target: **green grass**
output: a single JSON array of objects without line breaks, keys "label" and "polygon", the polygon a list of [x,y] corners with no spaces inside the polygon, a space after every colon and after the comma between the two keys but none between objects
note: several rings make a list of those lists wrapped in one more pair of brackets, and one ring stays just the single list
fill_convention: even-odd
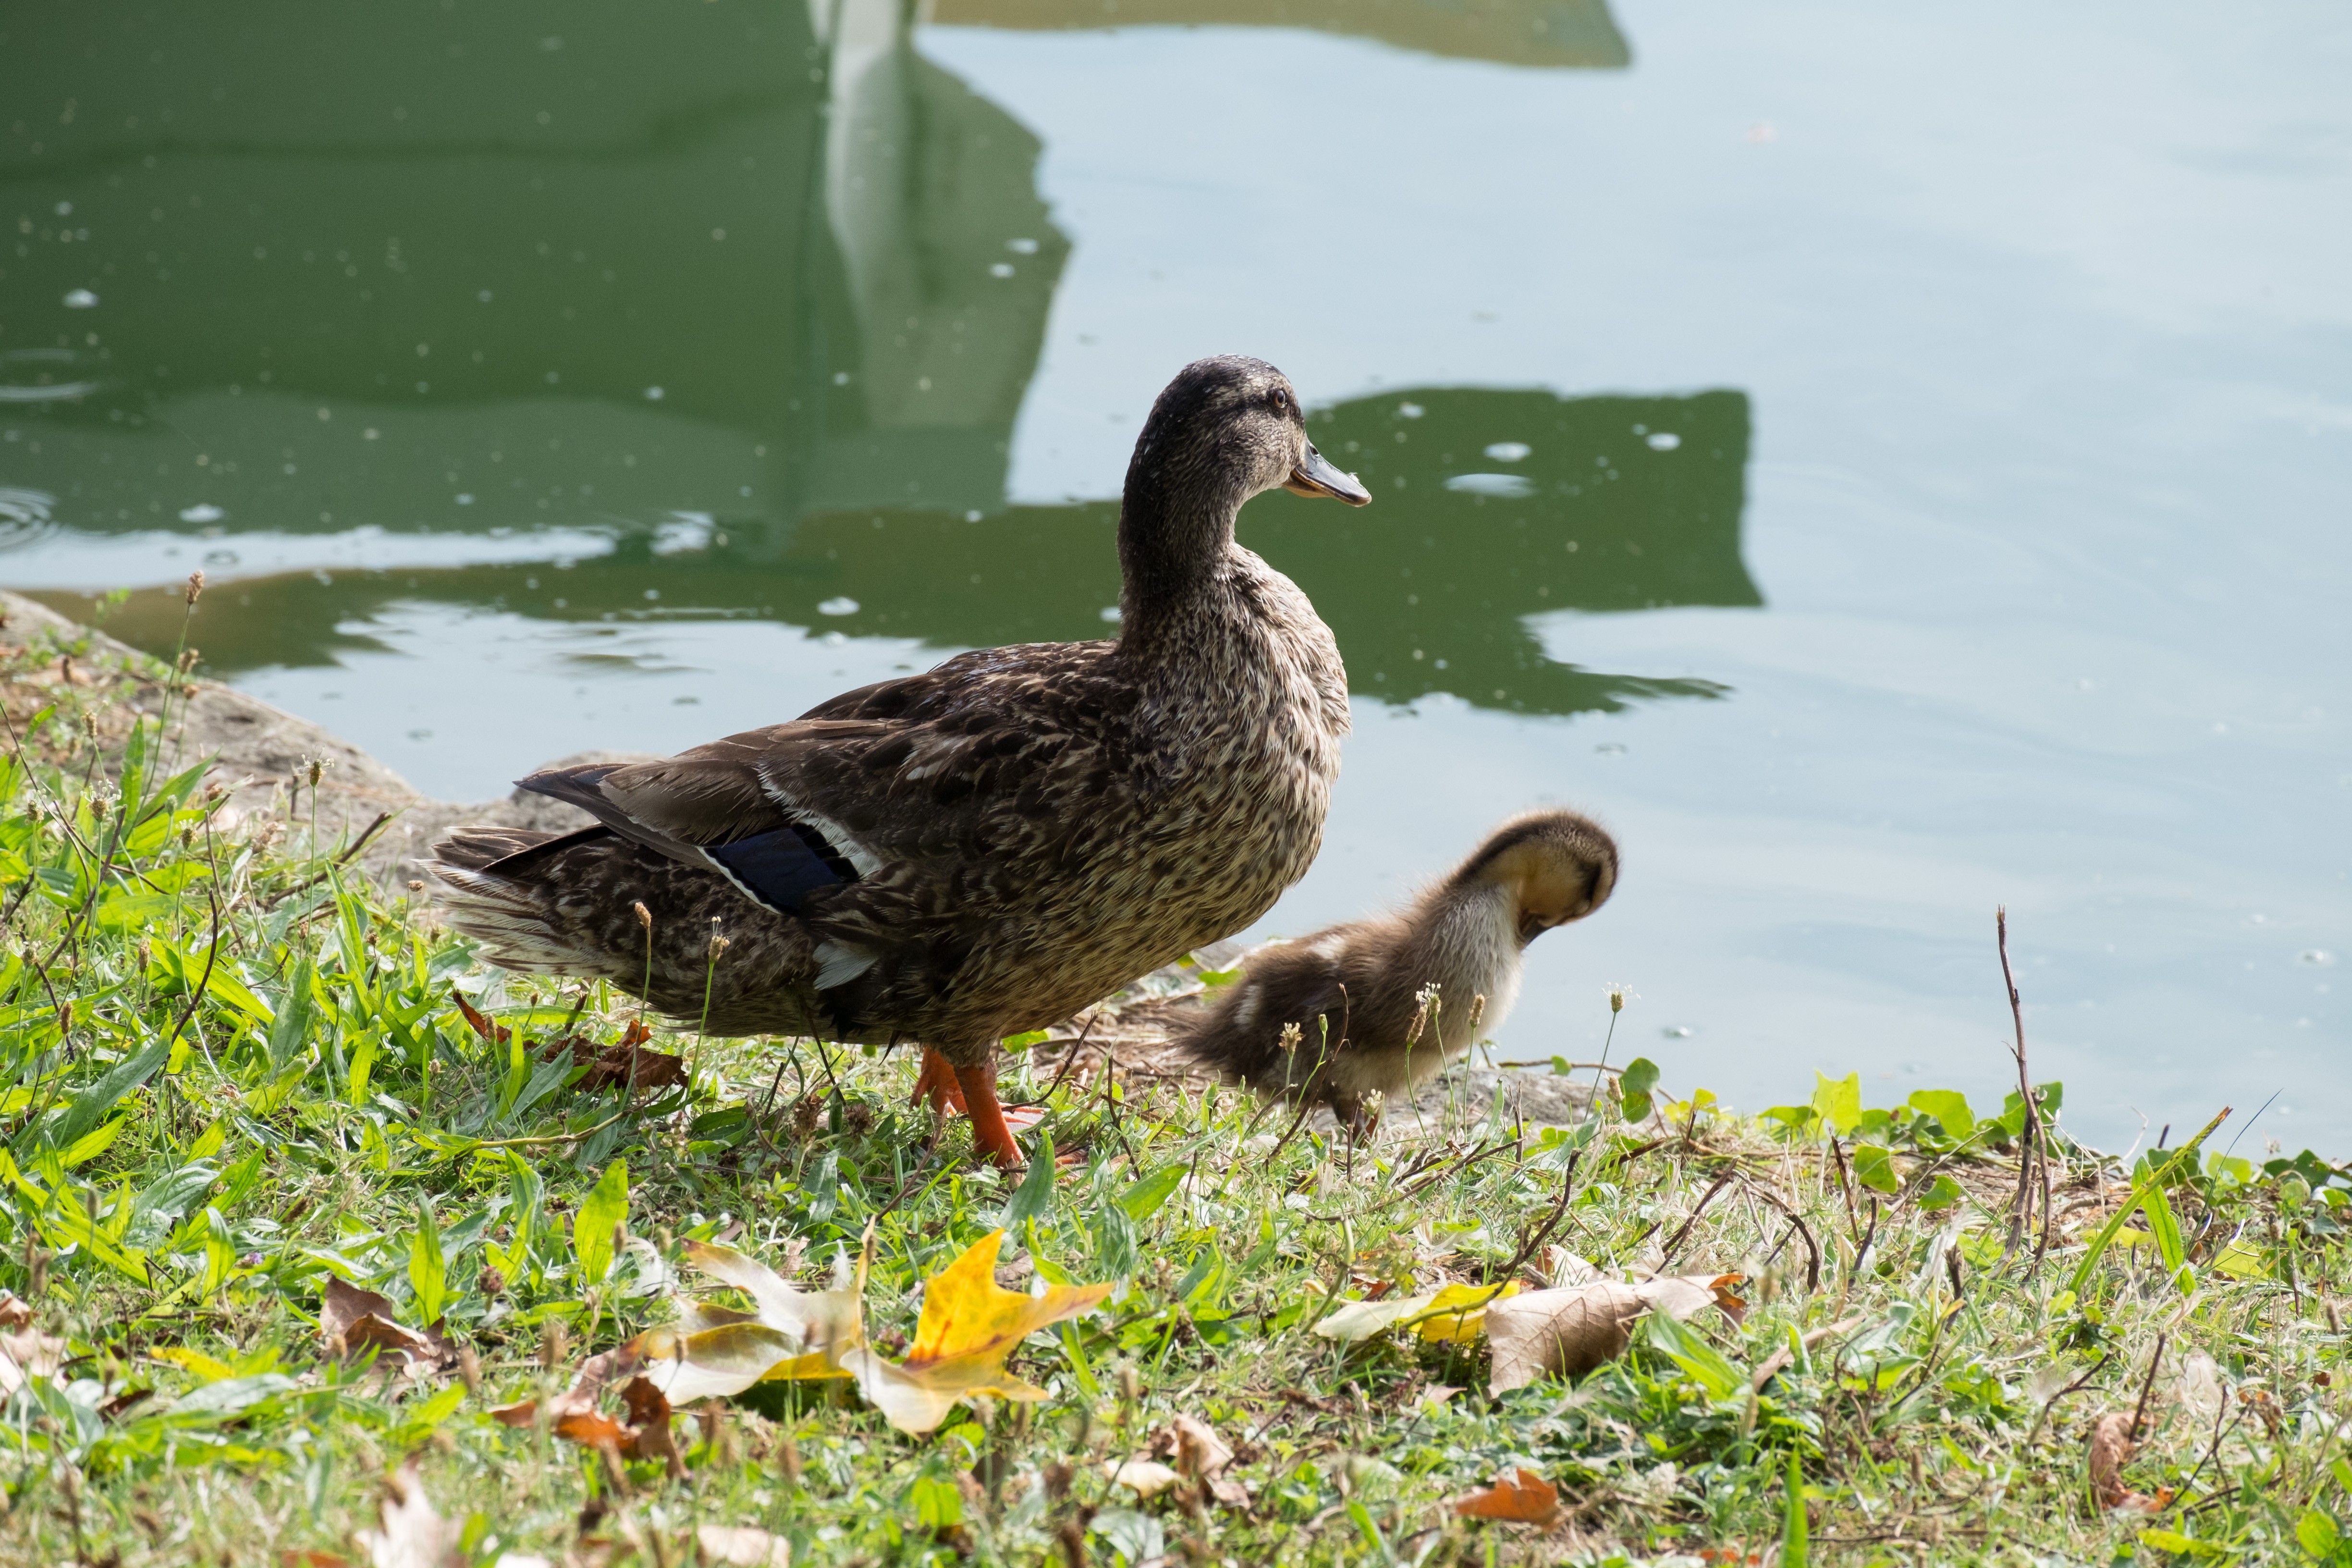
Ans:
[{"label": "green grass", "polygon": [[[1521,1134],[1480,1105],[1354,1154],[1282,1125],[1232,1092],[1079,1071],[1051,1090],[1045,1131],[1071,1163],[1019,1191],[905,1105],[913,1063],[845,1047],[660,1034],[690,1082],[633,1101],[525,1048],[570,1030],[611,1044],[637,1015],[627,998],[486,972],[425,910],[362,880],[281,813],[229,825],[124,702],[167,673],[97,664],[91,686],[37,685],[62,649],[37,645],[0,669],[16,741],[0,771],[0,907],[9,910],[0,994],[0,1276],[66,1358],[0,1405],[0,1561],[140,1563],[361,1561],[390,1473],[413,1458],[433,1506],[465,1527],[459,1560],[693,1561],[698,1524],[756,1525],[790,1540],[795,1562],[1390,1563],[1708,1562],[2348,1561],[2343,1341],[2328,1292],[2345,1275],[2346,1173],[2309,1155],[2256,1164],[2202,1150],[2132,1170],[2062,1142],[2050,1254],[2004,1249],[2021,1105],[1981,1119],[1956,1095],[1865,1110],[1853,1079],[1751,1121],[1660,1085],[1654,1121]],[[490,1407],[560,1387],[580,1357],[676,1315],[684,1241],[719,1236],[814,1280],[874,1227],[867,1322],[883,1344],[913,1330],[918,1288],[1012,1207],[1006,1254],[1055,1279],[1127,1281],[1103,1310],[1030,1341],[1013,1363],[1053,1398],[964,1413],[923,1438],[894,1432],[842,1384],[769,1384],[679,1434],[683,1479],[491,1420]],[[1588,1377],[1486,1396],[1485,1351],[1392,1333],[1345,1347],[1310,1331],[1339,1300],[1540,1269],[1555,1247],[1603,1265],[1745,1272],[1750,1313],[1636,1332],[1631,1351]],[[479,1384],[331,1356],[317,1319],[331,1274],[387,1295],[412,1327],[438,1317],[478,1364]],[[1140,1503],[1105,1475],[1185,1412],[1234,1446],[1245,1506],[1180,1487]],[[2147,1436],[2123,1479],[2158,1511],[2106,1514],[2092,1505],[2084,1444],[2097,1415],[2133,1410],[2147,1383]],[[1447,1501],[1517,1466],[1558,1486],[1567,1516],[1552,1531],[1457,1519]],[[1050,1043],[1007,1061],[1008,1100],[1045,1097],[1063,1058]],[[2216,1413],[2179,1394],[2193,1357],[2230,1395]],[[513,1035],[502,1045],[467,1024],[452,987]],[[609,1181],[626,1184],[624,1244],[608,1228]],[[1786,1366],[1758,1394],[1752,1373],[1780,1351]]]}]

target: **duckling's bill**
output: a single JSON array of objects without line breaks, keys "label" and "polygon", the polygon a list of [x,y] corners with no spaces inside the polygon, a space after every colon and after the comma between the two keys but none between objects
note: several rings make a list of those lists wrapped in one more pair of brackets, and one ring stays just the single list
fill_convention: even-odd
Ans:
[{"label": "duckling's bill", "polygon": [[1357,507],[1370,503],[1371,494],[1354,476],[1339,470],[1309,442],[1301,459],[1283,487],[1293,493],[1311,497],[1329,497]]}]

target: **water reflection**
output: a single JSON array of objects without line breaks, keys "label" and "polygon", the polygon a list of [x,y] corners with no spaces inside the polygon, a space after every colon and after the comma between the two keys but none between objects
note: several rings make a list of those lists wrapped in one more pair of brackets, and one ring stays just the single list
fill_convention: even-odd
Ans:
[{"label": "water reflection", "polygon": [[1402,47],[1430,54],[1543,67],[1622,68],[1631,64],[1630,51],[1603,0],[936,0],[932,18],[940,23],[1055,30],[1175,24],[1297,26],[1373,38]]},{"label": "water reflection", "polygon": [[53,8],[16,18],[6,97],[56,107],[0,139],[0,193],[18,216],[0,376],[25,427],[4,453],[13,479],[57,496],[68,527],[168,524],[193,505],[248,529],[489,529],[744,503],[778,514],[874,501],[988,508],[1002,500],[1008,440],[1068,245],[1034,192],[1035,138],[910,47],[905,7],[891,0],[721,2],[679,13],[528,6],[264,7],[238,29],[194,13],[119,4]]},{"label": "water reflection", "polygon": [[[1037,139],[915,49],[900,0],[715,0],[683,14],[404,5],[331,16],[290,4],[238,31],[121,3],[48,11],[17,24],[11,96],[61,105],[0,138],[0,186],[20,217],[0,339],[0,549],[61,531],[41,555],[57,588],[166,580],[201,564],[219,579],[196,639],[217,673],[320,665],[384,644],[368,628],[399,601],[434,602],[574,623],[740,615],[945,647],[1100,636],[1117,595],[1113,504],[1008,506],[1006,453],[1069,247],[1036,191]],[[1444,690],[1483,707],[1555,714],[1718,690],[1707,682],[1595,673],[1547,659],[1528,622],[1544,612],[1759,603],[1738,555],[1748,410],[1740,393],[1636,399],[1435,387],[1351,401],[1318,413],[1318,440],[1380,492],[1381,505],[1340,518],[1278,494],[1254,503],[1244,533],[1308,590],[1339,635],[1360,693],[1401,702]],[[1623,66],[1626,51],[1601,1],[1288,0],[1245,19],[1362,34],[1423,50],[1549,66]],[[942,0],[938,18],[1033,28],[1096,26],[1114,13],[1028,0]],[[179,600],[151,589],[112,613],[117,633],[163,648],[177,641]],[[1231,20],[1213,0],[1171,0],[1117,11],[1123,23]],[[69,613],[105,607],[60,591]]]},{"label": "water reflection", "polygon": [[[1344,403],[1313,416],[1318,443],[1374,487],[1379,504],[1339,515],[1276,491],[1250,503],[1241,533],[1305,587],[1336,632],[1357,692],[1396,702],[1445,690],[1479,706],[1549,714],[1617,708],[1631,698],[1715,695],[1713,682],[1594,673],[1548,659],[1528,621],[1544,612],[1761,604],[1738,551],[1749,415],[1744,395],[1720,391],[1685,396],[1559,398],[1549,393],[1424,388]],[[284,574],[237,584],[220,594],[197,638],[214,667],[237,669],[329,663],[340,647],[377,647],[363,624],[398,600],[436,600],[572,622],[738,615],[826,626],[849,635],[912,637],[938,648],[1103,636],[1118,594],[1114,502],[970,513],[919,507],[838,509],[789,520],[674,516],[659,528],[621,531],[596,554],[463,569]],[[134,596],[110,625],[131,639],[168,644],[178,629],[178,600],[153,591]]]}]

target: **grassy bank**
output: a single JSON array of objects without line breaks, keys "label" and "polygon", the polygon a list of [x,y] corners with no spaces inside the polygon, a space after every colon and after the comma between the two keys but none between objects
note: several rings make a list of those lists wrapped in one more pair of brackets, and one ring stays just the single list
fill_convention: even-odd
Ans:
[{"label": "grassy bank", "polygon": [[[0,1287],[1,1560],[130,1563],[383,1562],[425,1507],[450,1525],[442,1561],[860,1561],[1336,1563],[2349,1560],[2339,1308],[2347,1177],[2322,1160],[2169,1151],[2121,1164],[2051,1136],[2024,1184],[2036,1210],[2011,1245],[2026,1112],[1933,1093],[1868,1110],[1853,1080],[1790,1085],[1791,1104],[1748,1120],[1637,1068],[1588,1126],[1528,1130],[1473,1103],[1350,1154],[1226,1091],[1129,1073],[1054,1038],[1007,1064],[1008,1099],[1040,1102],[1056,1160],[1011,1180],[971,1163],[967,1134],[906,1108],[911,1061],[804,1043],[708,1040],[662,1027],[636,1048],[676,1056],[677,1082],[628,1086],[630,1002],[487,972],[407,894],[364,882],[310,837],[302,798],[232,823],[162,721],[132,722],[131,704],[168,705],[171,677],[36,643],[0,668],[12,735],[0,820]],[[670,1447],[572,1442],[549,1412],[580,1364],[705,1299],[741,1304],[688,1266],[690,1242],[722,1241],[815,1288],[869,1242],[863,1326],[877,1353],[907,1354],[924,1281],[1008,1222],[1000,1279],[1117,1283],[1103,1306],[1023,1342],[1010,1366],[1048,1397],[978,1400],[921,1435],[898,1429],[845,1381],[772,1381],[677,1415]],[[1643,1315],[1596,1371],[1491,1394],[1489,1334],[1457,1318],[1344,1337],[1316,1331],[1347,1306],[1464,1285],[1569,1286],[1582,1259],[1606,1271],[1696,1275],[1733,1308]],[[1531,1471],[1528,1523],[1465,1516],[1456,1501],[1516,1470]],[[373,1330],[326,1310],[333,1279],[383,1297]],[[1220,1467],[1170,1434],[1180,1415],[1203,1423],[1232,1458]],[[490,1411],[530,1399],[541,1409],[509,1426]]]}]

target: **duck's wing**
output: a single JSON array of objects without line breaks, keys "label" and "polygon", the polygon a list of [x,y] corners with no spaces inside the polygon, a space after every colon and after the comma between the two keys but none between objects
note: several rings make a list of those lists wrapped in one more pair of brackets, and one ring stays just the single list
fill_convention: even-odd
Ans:
[{"label": "duck's wing", "polygon": [[1100,668],[1109,644],[1042,645],[963,656],[924,676],[877,685],[834,699],[811,717],[729,737],[655,763],[555,769],[521,781],[522,787],[580,805],[607,828],[675,859],[717,870],[749,898],[779,911],[800,915],[810,894],[843,884],[879,879],[905,889],[928,866],[955,875],[965,896],[985,893],[992,866],[1046,849],[1058,822],[1108,785],[1122,702]]}]

